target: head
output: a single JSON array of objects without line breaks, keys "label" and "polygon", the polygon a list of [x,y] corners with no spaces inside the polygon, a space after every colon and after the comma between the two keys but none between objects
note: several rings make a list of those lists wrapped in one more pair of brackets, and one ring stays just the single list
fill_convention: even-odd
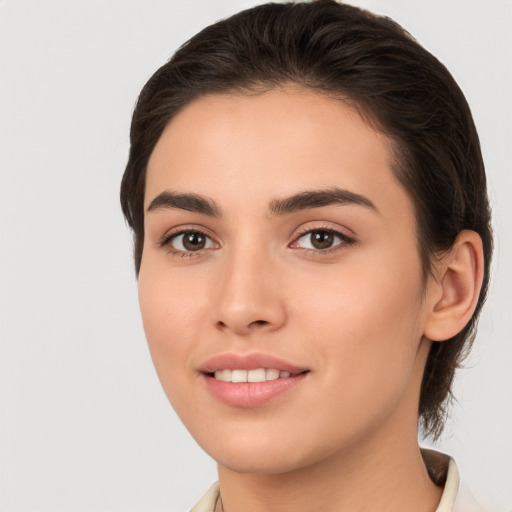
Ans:
[{"label": "head", "polygon": [[130,153],[121,188],[121,201],[124,214],[134,234],[136,272],[144,259],[146,189],[148,164],[166,129],[188,108],[210,98],[261,98],[274,91],[301,91],[340,104],[354,112],[365,125],[379,136],[387,148],[392,175],[411,202],[414,222],[415,244],[423,283],[435,278],[435,265],[454,247],[460,234],[466,230],[478,233],[482,243],[484,259],[483,280],[476,305],[469,321],[456,333],[446,339],[434,339],[429,351],[422,378],[418,412],[425,432],[435,438],[442,432],[455,371],[471,345],[478,316],[487,291],[492,243],[485,174],[478,137],[468,105],[460,89],[445,67],[393,21],[350,6],[326,0],[307,3],[263,5],[240,13],[206,28],[181,47],[150,79],[141,92],[132,120]]}]

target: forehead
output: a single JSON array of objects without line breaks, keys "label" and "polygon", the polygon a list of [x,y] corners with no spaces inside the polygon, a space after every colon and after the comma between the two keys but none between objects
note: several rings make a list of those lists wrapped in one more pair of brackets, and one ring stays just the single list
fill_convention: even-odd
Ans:
[{"label": "forehead", "polygon": [[268,91],[260,94],[217,94],[199,98],[180,111],[167,126],[155,147],[148,164],[145,207],[153,198],[164,190],[202,194],[227,203],[244,207],[249,199],[259,198],[262,203],[306,189],[323,189],[335,186],[370,197],[375,204],[383,203],[410,208],[409,198],[391,171],[393,159],[392,143],[387,137],[371,128],[349,103],[298,87]]}]

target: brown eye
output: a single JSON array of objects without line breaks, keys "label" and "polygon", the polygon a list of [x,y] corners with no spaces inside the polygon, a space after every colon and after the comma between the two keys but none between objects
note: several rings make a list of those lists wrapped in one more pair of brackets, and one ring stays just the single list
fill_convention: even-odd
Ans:
[{"label": "brown eye", "polygon": [[187,233],[183,235],[183,244],[184,248],[191,251],[203,249],[206,244],[206,238],[200,233],[194,232],[190,232],[192,233]]},{"label": "brown eye", "polygon": [[353,240],[339,232],[331,230],[321,229],[307,231],[297,239],[296,246],[304,249],[321,250],[327,250],[345,244],[349,244],[353,243]]},{"label": "brown eye", "polygon": [[317,249],[323,249],[330,248],[333,244],[335,238],[333,233],[325,231],[318,231],[310,233],[311,245]]},{"label": "brown eye", "polygon": [[169,243],[173,250],[184,252],[190,252],[199,251],[203,249],[211,248],[217,245],[212,241],[210,237],[199,231],[185,231],[173,236]]}]

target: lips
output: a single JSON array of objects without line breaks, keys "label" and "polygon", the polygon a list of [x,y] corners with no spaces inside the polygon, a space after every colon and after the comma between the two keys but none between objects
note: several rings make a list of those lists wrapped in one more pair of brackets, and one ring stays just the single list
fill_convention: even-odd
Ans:
[{"label": "lips", "polygon": [[300,367],[283,360],[267,354],[254,353],[250,354],[240,354],[226,353],[214,357],[205,362],[199,369],[203,375],[206,386],[212,395],[225,404],[236,407],[248,408],[261,406],[297,386],[302,381],[309,371],[307,368]]},{"label": "lips", "polygon": [[222,370],[229,369],[234,370],[238,369],[251,370],[262,368],[272,368],[288,372],[292,374],[298,374],[308,370],[306,367],[300,367],[281,359],[267,354],[257,353],[242,354],[228,353],[218,355],[207,360],[199,369],[203,373],[213,373],[218,370]]}]

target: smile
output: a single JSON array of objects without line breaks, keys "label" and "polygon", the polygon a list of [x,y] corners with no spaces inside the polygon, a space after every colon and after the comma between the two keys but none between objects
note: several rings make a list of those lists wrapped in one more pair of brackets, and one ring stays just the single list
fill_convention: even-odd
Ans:
[{"label": "smile", "polygon": [[288,396],[291,391],[299,385],[310,372],[309,368],[302,367],[268,354],[254,353],[245,354],[225,353],[211,358],[198,368],[202,375],[207,389],[213,397],[226,405],[233,407],[250,408],[262,406],[284,394]]},{"label": "smile", "polygon": [[288,378],[293,375],[291,372],[271,368],[271,369],[260,368],[249,370],[239,369],[224,369],[215,371],[214,376],[215,379],[225,382],[241,383],[246,382],[255,383],[275,380],[281,378]]}]

